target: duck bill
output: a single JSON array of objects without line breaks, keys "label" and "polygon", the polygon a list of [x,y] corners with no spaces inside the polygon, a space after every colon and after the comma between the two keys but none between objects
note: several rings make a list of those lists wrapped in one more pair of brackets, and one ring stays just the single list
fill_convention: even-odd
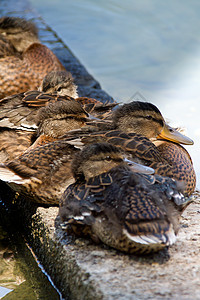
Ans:
[{"label": "duck bill", "polygon": [[173,142],[186,145],[192,145],[194,144],[193,140],[177,131],[176,129],[169,126],[170,125],[165,125],[163,129],[160,134],[159,134],[157,138],[159,138],[172,141]]},{"label": "duck bill", "polygon": [[139,164],[125,158],[124,160],[129,166],[132,170],[134,172],[146,174],[150,175],[155,173],[155,170],[152,168]]}]

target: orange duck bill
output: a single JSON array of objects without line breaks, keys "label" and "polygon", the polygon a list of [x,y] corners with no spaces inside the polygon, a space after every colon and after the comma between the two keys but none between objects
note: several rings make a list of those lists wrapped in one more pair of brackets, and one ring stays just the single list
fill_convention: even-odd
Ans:
[{"label": "orange duck bill", "polygon": [[181,133],[174,128],[173,128],[168,125],[166,123],[163,129],[160,134],[159,134],[157,138],[159,139],[159,138],[172,141],[173,142],[186,145],[192,145],[194,144],[193,140],[186,136]]}]

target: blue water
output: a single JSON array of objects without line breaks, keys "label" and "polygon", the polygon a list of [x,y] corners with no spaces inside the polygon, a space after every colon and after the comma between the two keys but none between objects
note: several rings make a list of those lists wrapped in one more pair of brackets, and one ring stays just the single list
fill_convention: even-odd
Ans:
[{"label": "blue water", "polygon": [[48,24],[52,27],[97,80],[99,80],[103,88],[117,100],[125,102],[131,99],[145,99],[157,105],[170,124],[186,128],[186,133],[195,141],[195,145],[186,147],[192,157],[198,177],[198,186],[200,189],[200,165],[199,161],[200,139],[200,36],[200,2],[196,0],[188,1],[177,1],[143,0],[139,1],[129,0],[122,1],[118,0],[107,1],[103,0],[78,0],[74,1],[50,0],[30,0],[33,6]]}]

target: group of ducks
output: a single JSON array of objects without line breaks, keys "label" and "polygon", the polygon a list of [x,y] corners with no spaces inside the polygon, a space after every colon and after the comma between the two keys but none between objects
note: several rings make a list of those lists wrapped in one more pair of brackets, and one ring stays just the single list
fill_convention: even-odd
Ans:
[{"label": "group of ducks", "polygon": [[5,182],[14,190],[40,205],[58,205],[63,228],[71,228],[77,235],[88,236],[96,242],[100,241],[119,250],[130,253],[147,253],[159,250],[175,242],[181,215],[186,206],[191,202],[191,194],[195,191],[196,177],[190,156],[181,144],[193,145],[193,141],[168,125],[157,107],[151,103],[135,101],[122,105],[115,103],[103,103],[92,98],[78,97],[77,88],[71,74],[67,72],[54,54],[39,41],[35,24],[20,18],[2,17],[0,21],[0,161],[0,179]]}]

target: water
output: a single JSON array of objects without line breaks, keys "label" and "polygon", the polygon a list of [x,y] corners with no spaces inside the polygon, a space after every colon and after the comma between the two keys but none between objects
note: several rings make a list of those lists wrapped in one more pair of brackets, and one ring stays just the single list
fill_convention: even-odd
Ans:
[{"label": "water", "polygon": [[15,237],[15,231],[10,235],[6,232],[4,227],[0,224],[0,299],[10,300],[27,299],[31,300],[44,299],[48,300],[50,299],[54,300],[62,299],[51,284],[42,267],[38,268],[38,263],[33,254],[31,250],[23,240],[21,239],[19,234]]},{"label": "water", "polygon": [[70,1],[54,0],[31,0],[33,6],[43,18],[59,35],[86,67],[91,74],[99,81],[104,89],[118,101],[126,102],[132,98],[142,100],[143,98],[157,105],[171,125],[180,126],[186,128],[186,133],[195,141],[195,145],[186,147],[193,159],[198,178],[198,185],[200,189],[200,165],[199,161],[200,137],[200,123],[199,119],[200,109],[200,26],[200,2],[196,0],[189,1],[169,1],[165,2],[157,0],[126,0],[122,2],[118,0],[107,1],[83,0]]}]

